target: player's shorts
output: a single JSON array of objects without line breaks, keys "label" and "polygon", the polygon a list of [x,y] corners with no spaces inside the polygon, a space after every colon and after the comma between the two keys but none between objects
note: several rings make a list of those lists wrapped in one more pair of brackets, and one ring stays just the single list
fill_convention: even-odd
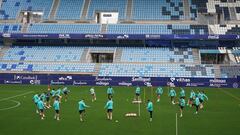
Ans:
[{"label": "player's shorts", "polygon": [[79,110],[80,115],[81,114],[85,112],[85,110]]},{"label": "player's shorts", "polygon": [[200,103],[201,103],[205,102],[201,99],[199,99]]},{"label": "player's shorts", "polygon": [[191,101],[193,101],[193,98],[188,99]]},{"label": "player's shorts", "polygon": [[95,93],[91,93],[92,96],[95,96]]},{"label": "player's shorts", "polygon": [[159,93],[157,93],[157,96],[161,96],[161,94]]},{"label": "player's shorts", "polygon": [[180,107],[183,111],[184,108],[185,107],[180,105]]},{"label": "player's shorts", "polygon": [[112,109],[107,109],[107,112],[112,112],[114,110]]},{"label": "player's shorts", "polygon": [[35,102],[35,105],[37,105],[37,102]]},{"label": "player's shorts", "polygon": [[179,98],[185,99],[185,96],[183,96]]},{"label": "player's shorts", "polygon": [[62,92],[65,94],[63,95],[68,95],[68,92],[66,91]]},{"label": "player's shorts", "polygon": [[140,93],[136,93],[136,96],[140,96]]},{"label": "player's shorts", "polygon": [[42,114],[44,110],[43,109],[39,109]]},{"label": "player's shorts", "polygon": [[149,113],[152,113],[153,111],[148,110]]},{"label": "player's shorts", "polygon": [[47,103],[50,99],[50,97],[46,97],[46,98]]},{"label": "player's shorts", "polygon": [[55,110],[56,113],[59,114],[59,110]]}]

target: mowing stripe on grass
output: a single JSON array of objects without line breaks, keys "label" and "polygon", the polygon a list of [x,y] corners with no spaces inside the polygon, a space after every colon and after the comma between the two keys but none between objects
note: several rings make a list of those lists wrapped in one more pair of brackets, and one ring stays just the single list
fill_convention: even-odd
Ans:
[{"label": "mowing stripe on grass", "polygon": [[235,99],[239,101],[240,101],[240,98],[236,96],[231,93],[224,90],[220,88],[222,92],[229,96],[230,96]]},{"label": "mowing stripe on grass", "polygon": [[0,111],[3,111],[16,108],[20,106],[22,104],[18,101],[12,100],[8,100],[17,104],[15,105],[10,107],[4,108],[0,108]]},{"label": "mowing stripe on grass", "polygon": [[10,99],[22,96],[33,93],[33,91],[31,91],[17,95],[5,98],[1,99],[0,100],[1,101],[9,100]]},{"label": "mowing stripe on grass", "polygon": [[178,121],[177,118],[178,120],[177,114],[176,112],[176,135],[178,135]]}]

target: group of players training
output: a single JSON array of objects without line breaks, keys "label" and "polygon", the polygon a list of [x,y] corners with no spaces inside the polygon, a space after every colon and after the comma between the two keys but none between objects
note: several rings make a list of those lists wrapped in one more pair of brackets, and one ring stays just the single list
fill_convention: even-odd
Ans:
[{"label": "group of players training", "polygon": [[[48,90],[49,91],[39,94],[35,94],[33,97],[33,102],[35,103],[36,107],[36,113],[39,114],[42,121],[45,117],[45,110],[51,108],[51,100],[53,103],[53,108],[55,111],[54,119],[58,120],[59,122],[60,118],[60,104],[62,100],[63,97],[66,103],[70,91],[65,85],[61,90],[60,86],[57,90],[53,89],[51,90],[49,85]],[[170,97],[172,105],[178,104],[180,108],[180,117],[183,117],[183,110],[186,105],[190,107],[196,106],[196,114],[198,114],[199,109],[203,109],[204,105],[204,101],[209,99],[208,98],[204,92],[205,91],[198,91],[196,94],[192,89],[187,103],[187,105],[185,100],[186,96],[184,88],[180,88],[179,96],[179,100],[177,102],[176,100],[176,96],[177,96],[176,92],[172,86],[168,92],[168,96]],[[107,89],[107,93],[108,101],[107,101],[105,106],[103,107],[106,109],[107,113],[107,118],[108,120],[112,120],[113,105],[113,100],[112,100],[114,92],[113,88],[110,85]],[[83,119],[85,112],[86,108],[91,107],[87,105],[86,105],[83,99],[81,99],[78,103],[78,109],[80,116],[80,121],[83,121]],[[150,122],[152,121],[153,113],[153,104],[152,102],[149,98],[147,101],[147,106],[146,108],[150,115]],[[135,92],[135,97],[134,101],[138,103],[142,103],[140,96],[141,96],[141,88],[137,85]],[[161,96],[163,94],[163,90],[161,86],[156,89],[157,102],[160,102]],[[96,101],[96,95],[94,87],[90,88],[90,94],[92,98],[92,102]]]}]

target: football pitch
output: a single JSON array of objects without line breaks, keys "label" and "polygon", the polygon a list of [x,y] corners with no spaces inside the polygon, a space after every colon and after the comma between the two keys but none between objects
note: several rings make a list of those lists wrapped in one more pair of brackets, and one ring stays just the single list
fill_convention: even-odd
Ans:
[{"label": "football pitch", "polygon": [[[179,105],[172,105],[168,96],[168,88],[164,86],[164,92],[159,103],[156,102],[155,88],[145,87],[141,87],[141,99],[143,100],[152,99],[154,106],[153,117],[153,121],[149,123],[149,115],[146,109],[146,104],[142,103],[140,106],[136,104],[132,104],[132,100],[134,99],[135,87],[113,87],[115,93],[113,99],[114,103],[113,118],[112,122],[106,119],[106,111],[104,107],[107,100],[106,87],[95,87],[95,91],[97,95],[97,102],[91,102],[91,96],[89,91],[90,87],[84,86],[67,86],[70,91],[69,100],[61,103],[60,121],[54,120],[54,109],[50,109],[46,110],[46,116],[45,120],[40,120],[40,116],[35,113],[35,106],[32,100],[33,94],[42,92],[46,90],[48,86],[38,85],[40,86],[28,85],[0,85],[0,135],[54,135],[126,135],[234,135],[239,134],[240,124],[240,89],[205,88],[192,88],[195,92],[198,90],[204,90],[209,99],[205,104],[204,109],[199,111],[199,114],[195,115],[195,108],[185,107],[182,118],[179,117]],[[80,122],[78,110],[78,101],[81,99],[85,99],[85,103],[91,107],[86,109],[85,122]],[[140,116],[136,117],[125,117],[125,114],[132,112],[138,114],[140,109]],[[188,99],[191,88],[184,88]],[[175,88],[178,96],[179,94],[179,88]],[[52,86],[56,88],[58,86]]]}]

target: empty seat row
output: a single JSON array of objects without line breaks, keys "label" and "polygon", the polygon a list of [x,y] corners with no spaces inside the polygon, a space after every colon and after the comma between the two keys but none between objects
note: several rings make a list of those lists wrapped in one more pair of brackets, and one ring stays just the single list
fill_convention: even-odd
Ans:
[{"label": "empty seat row", "polygon": [[5,52],[2,58],[2,60],[9,61],[62,61],[69,62],[76,61],[80,61],[84,48],[82,47],[60,47],[42,46],[13,46]]},{"label": "empty seat row", "polygon": [[215,71],[213,65],[196,65],[186,64],[182,65],[176,64],[102,64],[102,65],[99,72],[99,76],[131,76],[150,77],[211,77],[209,78],[215,77]]}]

